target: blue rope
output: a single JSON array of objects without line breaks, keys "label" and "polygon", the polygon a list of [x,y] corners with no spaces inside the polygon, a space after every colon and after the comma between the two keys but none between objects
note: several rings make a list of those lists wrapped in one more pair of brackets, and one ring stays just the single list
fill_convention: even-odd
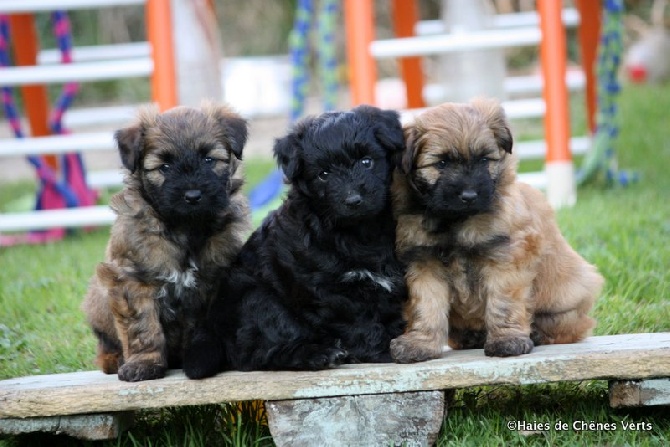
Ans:
[{"label": "blue rope", "polygon": [[577,183],[583,184],[600,177],[605,179],[608,184],[617,183],[624,186],[638,179],[637,173],[619,170],[614,147],[619,133],[618,110],[618,100],[621,90],[621,86],[618,79],[618,73],[621,62],[623,50],[623,0],[604,0],[602,31],[598,51],[597,71],[598,87],[597,99],[598,103],[598,112],[596,118],[596,131],[591,149],[582,162],[582,166],[577,175]]}]

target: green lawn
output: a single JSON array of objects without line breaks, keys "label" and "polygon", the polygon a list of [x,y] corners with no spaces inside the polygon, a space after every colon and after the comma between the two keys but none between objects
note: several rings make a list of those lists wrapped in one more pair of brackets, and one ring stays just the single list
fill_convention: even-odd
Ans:
[{"label": "green lawn", "polygon": [[[605,289],[593,312],[598,321],[596,335],[632,332],[670,332],[670,202],[670,119],[670,87],[649,87],[629,86],[624,89],[620,104],[621,132],[617,145],[619,168],[639,172],[641,181],[627,187],[609,187],[597,184],[580,188],[577,206],[557,212],[560,228],[577,251],[598,267],[606,279]],[[19,376],[94,369],[95,341],[84,321],[79,306],[95,264],[102,258],[108,230],[77,233],[61,242],[44,246],[0,248],[0,379]],[[438,445],[670,445],[670,413],[667,408],[615,411],[608,407],[606,383],[601,381],[515,387],[482,387],[458,391],[446,417]],[[222,405],[146,412],[137,427],[117,441],[99,445],[249,445],[254,438],[261,444],[270,444],[265,426],[255,423],[253,408]],[[545,433],[523,435],[507,428],[508,422],[516,420],[556,423],[580,421],[618,424],[618,430],[602,431],[549,430]],[[272,167],[272,163],[248,161],[246,171],[253,184]],[[28,187],[24,186],[0,186],[0,209]],[[621,422],[650,422],[652,430],[629,432],[621,428]],[[11,445],[21,439],[11,438],[5,443]]]}]

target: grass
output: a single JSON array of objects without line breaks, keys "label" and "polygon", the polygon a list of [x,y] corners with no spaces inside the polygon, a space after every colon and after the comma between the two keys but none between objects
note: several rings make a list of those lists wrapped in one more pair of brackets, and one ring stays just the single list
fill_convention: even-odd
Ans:
[{"label": "grass", "polygon": [[[670,331],[670,249],[670,205],[666,202],[670,191],[670,131],[667,125],[667,112],[670,108],[670,86],[654,87],[626,86],[620,103],[621,131],[617,144],[619,167],[639,172],[642,180],[626,187],[592,184],[580,188],[578,202],[574,207],[556,212],[560,227],[574,248],[597,266],[606,279],[605,289],[593,312],[598,321],[597,335],[622,333]],[[103,229],[87,232],[78,232],[64,241],[49,245],[0,248],[0,379],[19,376],[93,369],[95,342],[78,308],[95,265],[102,257],[109,230]],[[670,423],[666,408],[616,411],[609,408],[606,383],[601,381],[515,387],[480,387],[456,391],[438,441],[438,446],[485,445],[561,446],[584,445],[670,445]],[[234,445],[272,445],[258,408],[246,403],[243,407],[226,405],[175,408],[142,413],[137,426],[116,441],[98,444],[103,446]],[[274,166],[271,161],[248,162],[246,169],[249,185],[257,182]],[[0,209],[30,187],[25,185],[0,186]],[[520,432],[506,427],[510,421],[550,423],[550,430]],[[573,430],[572,424],[578,421],[616,424],[616,430]],[[651,424],[651,430],[628,431],[623,429],[623,422],[641,422]],[[5,440],[5,445],[37,444],[35,437],[16,437]],[[556,422],[568,422],[569,430],[555,430]]]}]

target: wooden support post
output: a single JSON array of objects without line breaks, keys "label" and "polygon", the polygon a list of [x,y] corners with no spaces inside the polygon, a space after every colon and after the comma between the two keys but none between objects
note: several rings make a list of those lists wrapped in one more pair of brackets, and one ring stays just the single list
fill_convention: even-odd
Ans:
[{"label": "wooden support post", "polygon": [[597,94],[597,79],[595,71],[597,62],[597,52],[600,38],[601,26],[601,2],[589,0],[577,0],[576,5],[579,11],[580,17],[580,24],[578,30],[578,34],[581,53],[581,63],[585,76],[586,85],[585,88],[585,96],[587,112],[587,120],[589,129],[592,134],[596,132]]},{"label": "wooden support post", "polygon": [[[39,43],[33,14],[15,14],[9,16],[11,38],[14,48],[14,62],[16,66],[37,66],[37,54],[39,50]],[[44,85],[25,85],[20,88],[31,130],[30,135],[34,137],[47,136],[51,134],[48,123],[49,106],[47,90]],[[44,159],[49,167],[54,170],[58,170],[58,157],[51,155],[45,155]]]},{"label": "wooden support post", "polygon": [[347,396],[327,398],[277,401],[266,402],[265,406],[268,418],[268,424],[275,444],[280,447],[285,446],[295,447],[357,445],[357,446],[376,445],[430,446],[434,444],[444,417],[444,393],[440,391],[430,391],[369,395]]},{"label": "wooden support post", "polygon": [[375,105],[375,87],[377,75],[376,64],[370,52],[370,45],[374,37],[374,6],[372,0],[344,0],[345,26],[347,45],[347,56],[349,68],[352,106],[363,104]]},{"label": "wooden support post", "polygon": [[609,393],[610,405],[614,408],[647,406],[670,405],[670,378],[662,379],[635,380],[629,381],[609,381]]},{"label": "wooden support post", "polygon": [[[425,107],[425,103],[423,97],[423,92],[424,80],[420,57],[405,57],[400,60],[400,66],[403,79],[406,87],[407,107],[411,109]],[[393,0],[393,14],[394,30],[396,37],[413,37],[415,34],[414,30],[418,17],[417,6],[415,0]]]},{"label": "wooden support post", "polygon": [[147,0],[146,7],[147,35],[152,48],[152,57],[154,64],[151,82],[152,86],[152,100],[158,104],[161,112],[178,105],[177,97],[174,44],[173,39],[170,0]]},{"label": "wooden support post", "polygon": [[58,435],[63,434],[79,439],[96,441],[114,439],[133,425],[134,417],[132,412],[125,412],[121,413],[76,415],[68,416],[36,417],[21,419],[0,419],[0,433],[7,435],[17,435],[25,433],[43,432]]},{"label": "wooden support post", "polygon": [[546,168],[547,180],[547,196],[549,201],[554,208],[573,205],[576,200],[576,189],[574,171],[569,144],[570,131],[569,124],[569,107],[567,86],[565,81],[567,52],[566,47],[566,36],[561,16],[562,10],[562,1],[556,0],[538,0],[537,5],[540,18],[540,24],[542,35],[540,50],[542,72],[544,80],[544,88],[543,95],[546,103],[545,122],[545,135],[547,143]]}]

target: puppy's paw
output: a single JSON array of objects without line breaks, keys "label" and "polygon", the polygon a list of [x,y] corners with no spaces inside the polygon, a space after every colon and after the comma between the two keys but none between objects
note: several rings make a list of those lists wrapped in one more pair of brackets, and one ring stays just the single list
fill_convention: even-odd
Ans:
[{"label": "puppy's paw", "polygon": [[511,337],[489,340],[484,346],[484,351],[486,356],[504,357],[515,356],[530,353],[535,345],[529,337],[521,337]]},{"label": "puppy's paw", "polygon": [[183,369],[186,376],[191,379],[200,379],[212,376],[216,374],[224,369],[223,360],[225,355],[223,346],[204,337],[191,342],[184,352],[183,365]]},{"label": "puppy's paw", "polygon": [[441,357],[442,351],[442,346],[431,338],[426,338],[409,333],[402,335],[392,340],[390,346],[391,355],[395,362],[400,363],[409,363],[420,362]]},{"label": "puppy's paw", "polygon": [[451,327],[449,334],[449,346],[453,349],[480,349],[484,347],[486,339],[486,331],[482,330],[462,329],[458,329]]},{"label": "puppy's paw", "polygon": [[308,370],[320,370],[339,366],[345,362],[348,356],[348,354],[346,350],[339,348],[326,348],[315,345],[310,348],[306,349],[304,360],[304,364]]},{"label": "puppy's paw", "polygon": [[129,361],[121,366],[118,371],[118,378],[124,381],[133,382],[147,380],[159,379],[164,377],[167,368],[164,364],[136,361]]}]

